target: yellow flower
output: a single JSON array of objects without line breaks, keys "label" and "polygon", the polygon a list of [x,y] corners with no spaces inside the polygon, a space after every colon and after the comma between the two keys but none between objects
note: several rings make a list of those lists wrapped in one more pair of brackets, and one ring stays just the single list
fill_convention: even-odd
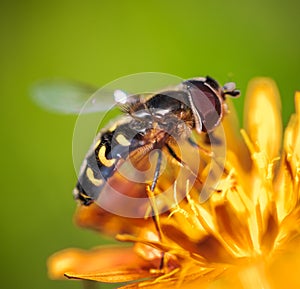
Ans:
[{"label": "yellow flower", "polygon": [[[168,213],[157,217],[158,231],[152,222],[132,223],[130,219],[123,218],[116,220],[109,218],[111,232],[121,232],[121,228],[128,225],[127,234],[120,234],[116,237],[121,241],[133,242],[134,246],[129,248],[100,248],[87,252],[71,249],[53,255],[49,260],[49,274],[56,279],[64,274],[70,278],[92,280],[102,282],[121,282],[136,281],[121,288],[215,288],[273,289],[290,288],[300,288],[300,278],[298,272],[300,262],[300,91],[295,94],[296,113],[292,116],[284,134],[284,140],[281,144],[282,136],[280,98],[275,82],[267,78],[257,78],[250,82],[246,98],[244,126],[241,132],[237,131],[233,112],[225,116],[222,124],[225,130],[226,140],[226,161],[220,181],[206,202],[200,202],[197,192],[198,188],[187,182],[185,188],[175,183],[173,192],[186,190],[186,198],[172,206]],[[97,229],[97,222],[101,223],[101,230],[105,221],[100,216],[100,211],[94,203],[90,209],[79,208],[77,222]],[[203,181],[206,169],[202,167],[199,175]]]}]

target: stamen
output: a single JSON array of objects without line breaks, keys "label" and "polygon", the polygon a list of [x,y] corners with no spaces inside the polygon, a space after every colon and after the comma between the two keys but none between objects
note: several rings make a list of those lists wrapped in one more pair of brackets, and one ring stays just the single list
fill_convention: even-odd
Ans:
[{"label": "stamen", "polygon": [[275,158],[268,164],[267,173],[266,179],[270,181],[272,181],[274,177],[274,166],[275,162],[279,161],[280,159],[280,157],[276,157],[278,158]]},{"label": "stamen", "polygon": [[251,155],[255,153],[256,151],[256,147],[255,149],[254,145],[250,139],[246,131],[244,130],[246,129],[241,129],[240,132],[251,154]]},{"label": "stamen", "polygon": [[[157,277],[155,280],[151,281],[145,281],[139,284],[139,287],[142,287],[156,284],[161,282],[168,281],[170,281],[165,279],[168,279],[180,271],[180,268],[175,268],[175,269],[167,273],[165,273],[161,276]],[[157,273],[156,270],[152,271],[151,269],[150,272],[151,273]]]}]

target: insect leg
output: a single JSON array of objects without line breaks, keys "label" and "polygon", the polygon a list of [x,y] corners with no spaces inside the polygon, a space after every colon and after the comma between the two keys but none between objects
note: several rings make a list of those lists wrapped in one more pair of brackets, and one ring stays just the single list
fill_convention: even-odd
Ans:
[{"label": "insect leg", "polygon": [[162,160],[162,154],[161,150],[157,150],[158,156],[158,157],[155,170],[153,181],[150,189],[153,193],[156,186],[160,171]]},{"label": "insect leg", "polygon": [[[162,233],[161,229],[159,225],[159,214],[155,201],[154,196],[154,191],[158,180],[162,162],[162,152],[161,150],[157,150],[158,156],[156,165],[155,170],[153,181],[151,185],[150,190],[147,190],[148,195],[150,202],[152,213],[152,219],[154,223],[156,230],[157,231],[159,240],[162,240]],[[162,252],[162,255],[159,268],[160,270],[163,269],[164,265],[164,252]]]},{"label": "insect leg", "polygon": [[[168,151],[173,158],[177,161],[179,165],[187,169],[201,184],[202,182],[199,178],[197,174],[188,166],[188,164],[183,161],[175,152],[168,143],[166,143],[166,147],[168,150]],[[198,145],[196,143],[194,144],[197,145],[198,148]]]}]

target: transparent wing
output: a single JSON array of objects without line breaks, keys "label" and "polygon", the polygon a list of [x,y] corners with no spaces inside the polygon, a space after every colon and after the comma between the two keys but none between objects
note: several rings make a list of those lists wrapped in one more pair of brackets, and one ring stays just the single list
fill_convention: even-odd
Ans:
[{"label": "transparent wing", "polygon": [[[39,82],[32,87],[31,94],[32,98],[37,104],[46,109],[52,111],[67,114],[90,113],[101,111],[106,111],[113,107],[116,103],[114,96],[115,91],[110,91],[103,89],[98,89],[95,87],[74,81],[69,81],[58,79],[44,80]],[[125,92],[121,96],[126,97]],[[118,91],[119,96],[122,94]]]}]

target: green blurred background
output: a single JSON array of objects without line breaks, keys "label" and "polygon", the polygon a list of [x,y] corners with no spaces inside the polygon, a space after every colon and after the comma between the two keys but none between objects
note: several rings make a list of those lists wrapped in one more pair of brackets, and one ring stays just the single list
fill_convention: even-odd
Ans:
[{"label": "green blurred background", "polygon": [[[154,71],[169,73],[185,78],[210,74],[222,83],[233,80],[244,93],[248,80],[255,76],[270,76],[276,80],[282,95],[285,125],[293,109],[293,92],[300,87],[300,34],[300,1],[264,1],[260,0],[246,1],[235,0],[221,1],[198,1],[194,0],[180,1],[86,1],[62,0],[44,1],[32,0],[24,1],[2,0],[0,4],[0,29],[1,33],[0,60],[1,67],[0,88],[2,105],[1,118],[1,208],[0,212],[1,228],[1,288],[11,289],[22,288],[81,288],[78,281],[52,281],[47,279],[46,260],[49,255],[58,250],[68,247],[88,248],[105,241],[94,233],[77,228],[72,224],[72,217],[75,207],[71,193],[76,178],[72,162],[71,141],[76,116],[52,114],[36,106],[30,99],[28,91],[31,84],[40,79],[52,77],[61,77],[81,80],[101,86],[119,77],[137,72]],[[243,96],[235,101],[241,116]]]}]

